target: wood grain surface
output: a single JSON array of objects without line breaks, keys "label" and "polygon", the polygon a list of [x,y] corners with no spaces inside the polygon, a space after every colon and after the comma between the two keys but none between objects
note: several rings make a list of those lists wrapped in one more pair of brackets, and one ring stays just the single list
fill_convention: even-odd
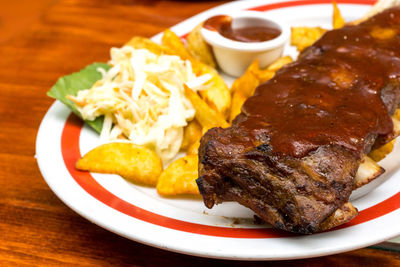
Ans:
[{"label": "wood grain surface", "polygon": [[[60,265],[139,266],[213,266],[217,265],[252,266],[353,266],[400,266],[400,254],[387,251],[368,248],[331,256],[304,260],[277,262],[236,262],[201,258],[178,254],[154,248],[122,238],[95,225],[84,219],[63,204],[48,187],[40,174],[35,158],[35,139],[40,122],[53,101],[45,93],[60,76],[73,72],[94,61],[107,61],[110,47],[119,46],[133,36],[138,35],[149,37],[199,12],[222,3],[224,1],[115,1],[73,0],[51,1],[41,0],[41,4],[30,6],[28,1],[20,1],[17,11],[15,16],[8,16],[2,0],[0,7],[0,32],[5,35],[0,40],[0,219],[0,266],[56,266]],[[27,21],[20,22],[13,32],[8,29],[10,21],[23,19]],[[30,8],[28,13],[24,13],[26,8]],[[26,16],[30,12],[36,14]]]}]

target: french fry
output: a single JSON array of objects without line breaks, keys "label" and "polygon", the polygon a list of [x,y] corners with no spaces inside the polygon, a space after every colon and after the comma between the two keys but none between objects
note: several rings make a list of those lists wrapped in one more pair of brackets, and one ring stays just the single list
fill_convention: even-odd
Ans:
[{"label": "french fry", "polygon": [[366,155],[364,155],[362,159],[358,170],[355,177],[353,186],[353,190],[358,188],[366,184],[367,184],[379,176],[384,172],[384,169],[378,165],[375,161]]},{"label": "french fry", "polygon": [[235,117],[241,112],[241,108],[243,104],[249,96],[253,95],[256,88],[260,83],[259,77],[260,71],[258,65],[258,61],[254,61],[240,78],[236,79],[232,85],[231,91],[233,91],[232,103],[230,112],[229,121],[232,122]]},{"label": "french fry", "polygon": [[187,155],[196,155],[198,154],[198,150],[200,145],[200,139],[197,140],[188,147],[187,152],[186,150]]},{"label": "french fry", "polygon": [[237,92],[235,92],[232,99],[232,103],[229,120],[231,122],[234,120],[237,115],[241,113],[241,108],[244,103],[247,99],[248,98],[244,97],[239,91]]},{"label": "french fry", "polygon": [[[257,73],[257,77],[260,83],[263,83],[269,80],[274,76],[276,72],[284,66],[294,61],[293,60],[290,56],[285,56],[280,58],[279,58],[270,65],[265,69],[261,70],[259,69]],[[252,95],[255,93],[253,92],[251,95]]]},{"label": "french fry", "polygon": [[162,45],[166,47],[170,50],[172,54],[177,55],[182,59],[185,60],[189,60],[193,63],[194,59],[193,58],[185,47],[182,41],[174,32],[169,29],[167,29],[166,31],[165,29],[162,39]]},{"label": "french fry", "polygon": [[345,24],[344,18],[343,17],[341,13],[339,8],[338,7],[336,2],[334,1],[332,2],[333,8],[333,12],[332,21],[333,29],[335,29],[342,28]]},{"label": "french fry", "polygon": [[77,161],[76,166],[77,169],[87,171],[103,173],[117,174],[132,182],[137,183],[155,186],[162,171],[162,162],[158,155],[152,150],[143,146],[137,145],[130,143],[108,143],[97,147],[90,151]]},{"label": "french fry", "polygon": [[400,120],[400,108],[397,108],[395,111],[394,116],[393,114],[393,118],[398,119],[396,120]]},{"label": "french fry", "polygon": [[332,215],[325,219],[322,223],[320,227],[321,231],[324,231],[340,225],[351,220],[353,218],[358,215],[358,210],[353,206],[351,202],[346,202],[346,203],[342,205],[342,206],[332,213]]},{"label": "french fry", "polygon": [[371,151],[368,155],[370,158],[376,162],[378,162],[385,158],[388,154],[392,152],[396,140],[395,139],[390,142],[378,148]]},{"label": "french fry", "polygon": [[291,44],[292,46],[296,46],[298,51],[303,51],[303,50],[311,45],[321,37],[327,30],[320,27],[292,27],[291,30]]},{"label": "french fry", "polygon": [[212,127],[203,127],[201,131],[201,134],[199,138],[188,147],[186,151],[187,155],[198,155],[198,149],[199,151],[201,137]]},{"label": "french fry", "polygon": [[170,30],[165,30],[162,40],[162,44],[175,54],[186,60],[190,60],[194,72],[197,75],[211,74],[212,78],[204,85],[209,86],[205,89],[200,91],[200,95],[207,103],[212,108],[220,113],[226,118],[228,117],[231,103],[231,97],[229,89],[222,77],[218,73],[215,69],[195,59],[189,52],[185,47],[182,41],[175,33]]},{"label": "french fry", "polygon": [[231,104],[231,94],[229,89],[222,77],[218,73],[217,71],[210,67],[202,63],[202,69],[201,74],[211,74],[212,78],[206,83],[207,88],[199,92],[202,98],[206,101],[208,105],[221,114],[222,114],[225,119],[228,118]]},{"label": "french fry", "polygon": [[196,182],[197,177],[198,179],[198,155],[187,155],[171,163],[161,174],[158,181],[157,186],[157,191],[160,195],[167,196],[171,196],[183,194],[191,194],[198,195],[199,191]]},{"label": "french fry", "polygon": [[135,48],[136,49],[146,49],[153,53],[158,55],[165,54],[171,54],[172,52],[171,50],[164,46],[154,42],[148,38],[136,36],[137,37],[130,38],[132,39],[125,44],[126,45],[131,46]]},{"label": "french fry", "polygon": [[203,100],[193,91],[184,84],[185,96],[190,100],[196,111],[195,116],[196,120],[199,122],[202,127],[210,128],[217,127],[230,127],[229,123],[225,121],[224,117],[219,113],[207,105],[207,103]]},{"label": "french fry", "polygon": [[192,121],[188,123],[188,125],[184,128],[184,132],[183,139],[181,146],[181,150],[185,150],[189,147],[194,143],[200,139],[202,135],[202,129],[201,125],[196,121],[198,120],[192,120]]},{"label": "french fry", "polygon": [[255,89],[259,84],[260,83],[259,78],[261,70],[259,69],[259,65],[258,60],[256,60],[252,62],[252,63],[247,69],[243,75],[234,81],[232,85],[230,90],[233,94],[239,91],[241,95],[247,98],[253,94]]},{"label": "french fry", "polygon": [[197,25],[189,34],[187,37],[187,41],[188,49],[190,53],[195,59],[200,61],[205,64],[212,67],[212,68],[216,68],[216,65],[214,57],[211,48],[205,41],[201,33],[201,30],[203,26],[203,22],[202,24]]},{"label": "french fry", "polygon": [[392,120],[394,125],[394,136],[396,137],[400,135],[400,109],[396,109],[395,114],[392,116]]},{"label": "french fry", "polygon": [[274,73],[276,72],[284,66],[294,61],[293,60],[291,57],[292,56],[284,56],[279,58],[266,68],[266,70],[270,71]]}]

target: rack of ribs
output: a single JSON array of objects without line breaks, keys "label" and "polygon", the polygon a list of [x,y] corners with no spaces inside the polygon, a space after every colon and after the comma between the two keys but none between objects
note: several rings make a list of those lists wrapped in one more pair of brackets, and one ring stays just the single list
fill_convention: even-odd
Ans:
[{"label": "rack of ribs", "polygon": [[326,33],[313,45],[300,54],[298,60],[284,67],[270,80],[257,88],[255,94],[246,101],[230,128],[212,128],[203,136],[199,150],[199,176],[197,183],[205,204],[209,208],[224,201],[235,201],[251,209],[261,218],[275,227],[295,233],[308,234],[323,231],[347,222],[359,214],[349,201],[349,196],[357,183],[356,176],[360,164],[370,150],[392,140],[395,136],[392,116],[400,101],[400,8],[396,7],[386,10],[357,25],[350,25]]}]

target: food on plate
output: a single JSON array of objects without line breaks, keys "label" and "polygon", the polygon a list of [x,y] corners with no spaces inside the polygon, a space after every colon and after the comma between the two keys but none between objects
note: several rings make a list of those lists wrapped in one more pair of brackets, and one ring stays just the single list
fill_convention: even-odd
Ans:
[{"label": "food on plate", "polygon": [[136,49],[145,49],[157,55],[161,55],[163,54],[170,55],[174,53],[169,49],[169,48],[159,44],[147,38],[138,36],[136,36],[132,38],[124,45],[130,46]]},{"label": "food on plate", "polygon": [[373,150],[369,153],[369,157],[376,162],[378,162],[385,158],[393,149],[394,147],[395,139],[390,142],[378,148]]},{"label": "food on plate", "polygon": [[229,123],[224,119],[224,116],[213,109],[197,94],[187,86],[184,85],[184,90],[185,96],[189,99],[193,106],[196,111],[195,116],[196,119],[200,124],[203,128],[222,127],[228,127]]},{"label": "food on plate", "polygon": [[353,217],[358,214],[357,210],[350,202],[346,202],[346,203],[332,213],[332,215],[330,216],[321,223],[320,227],[321,231],[329,230],[330,229],[342,224],[346,223],[348,220],[348,218]]},{"label": "food on plate", "polygon": [[291,36],[290,43],[292,46],[296,46],[297,50],[300,52],[304,50],[306,48],[310,46],[324,34],[327,30],[320,27],[307,27],[304,26],[300,27],[292,27],[291,30]]},{"label": "food on plate", "polygon": [[383,173],[384,173],[384,169],[377,164],[375,160],[368,156],[364,155],[361,160],[356,174],[354,179],[353,188],[354,189],[360,188],[362,186],[367,184],[379,176]]},{"label": "food on plate", "polygon": [[197,60],[204,63],[209,66],[213,68],[216,68],[217,66],[215,62],[214,56],[212,52],[211,47],[207,44],[202,36],[201,31],[202,26],[203,28],[203,23],[201,23],[198,25],[188,34],[187,39],[187,47],[192,56]]},{"label": "food on plate", "polygon": [[[134,37],[121,48],[112,48],[110,64],[95,63],[76,73],[60,78],[56,85],[48,92],[49,96],[57,98],[69,107],[99,133],[103,142],[123,140],[125,144],[108,144],[94,149],[77,162],[77,169],[118,174],[132,182],[156,186],[161,195],[199,194],[195,181],[197,174],[197,157],[202,135],[213,127],[229,127],[228,118],[230,122],[240,113],[243,103],[253,95],[257,86],[271,79],[279,69],[293,61],[288,55],[280,58],[265,69],[260,69],[257,61],[253,62],[244,75],[235,81],[230,90],[223,79],[214,68],[215,64],[212,52],[200,33],[201,23],[188,34],[186,44],[171,30],[165,31],[160,45],[145,37]],[[385,157],[393,148],[392,139],[400,134],[400,111],[393,116],[394,131],[392,135],[378,140],[369,154],[363,156],[355,176],[353,188],[357,188],[373,180],[385,171],[376,162]],[[292,42],[302,51],[322,36],[327,30],[309,27],[292,28]],[[320,225],[320,230],[332,225],[339,225],[344,217],[349,218],[355,215],[355,209],[348,201]],[[143,173],[144,177],[137,175],[135,167],[143,164],[156,166],[152,174]],[[375,30],[371,35],[375,38],[384,39],[393,37],[393,30]],[[334,3],[333,26],[339,28],[344,21],[337,7]],[[341,71],[332,79],[344,87],[349,80],[346,72]],[[180,151],[185,151],[187,156],[179,160],[173,161],[161,175],[162,167],[161,162],[168,163]],[[135,151],[154,151],[153,155],[147,158],[135,156]],[[180,114],[178,120],[174,114]]]},{"label": "food on plate", "polygon": [[[97,70],[102,69],[105,71],[111,67],[107,64],[101,63],[93,63],[80,71],[63,77],[59,78],[55,85],[47,92],[47,95],[60,101],[73,111],[76,115],[83,119],[75,104],[66,97],[69,95],[76,95],[83,88],[88,88],[92,87],[95,82],[102,78],[102,74]],[[86,121],[86,123],[92,127],[96,131],[100,134],[103,124],[103,119],[104,118],[100,117],[92,121]]]},{"label": "food on plate", "polygon": [[[202,137],[199,152],[199,178],[197,182],[205,204],[209,208],[218,203],[233,200],[252,209],[257,215],[277,228],[296,233],[309,234],[329,229],[349,221],[357,215],[357,211],[348,201],[356,182],[365,183],[369,177],[383,171],[374,161],[366,156],[372,149],[390,141],[397,135],[393,115],[400,101],[400,44],[396,35],[400,32],[400,7],[386,10],[358,25],[345,27],[327,32],[315,43],[301,53],[298,60],[284,67],[269,81],[257,87],[254,95],[246,100],[240,113],[229,128],[213,128]],[[374,35],[377,29],[397,34]],[[372,173],[360,172],[357,182],[356,174],[360,167]]]},{"label": "food on plate", "polygon": [[98,146],[79,159],[76,164],[76,168],[80,170],[95,172],[117,174],[131,182],[148,185],[155,186],[163,169],[161,159],[155,152],[155,151],[146,147],[125,142],[121,143],[109,143]]},{"label": "food on plate", "polygon": [[[322,36],[322,35],[328,30],[320,27],[308,27],[303,26],[299,27],[292,27],[291,30],[292,34],[291,35],[291,45],[296,46],[298,51],[301,52],[306,48],[310,46]],[[335,1],[333,1],[332,4],[333,8],[332,25],[333,29],[337,29],[343,27],[345,23],[344,19]]]},{"label": "food on plate", "polygon": [[202,68],[204,73],[212,74],[212,77],[208,83],[210,85],[207,89],[199,91],[200,95],[205,101],[209,106],[221,114],[222,114],[225,119],[228,118],[231,104],[231,96],[230,91],[227,85],[223,79],[216,70],[202,63]]},{"label": "food on plate", "polygon": [[199,193],[197,185],[195,181],[198,176],[198,159],[197,155],[187,155],[171,163],[161,174],[158,181],[157,186],[157,192],[161,195],[166,196],[170,196],[186,194],[198,195]]},{"label": "food on plate", "polygon": [[[247,69],[243,75],[234,81],[231,88],[232,98],[232,103],[229,120],[231,121],[240,113],[241,107],[245,100],[254,93],[255,88],[261,83],[259,76],[260,71],[259,67],[258,60],[255,60]],[[272,77],[273,74],[269,75]]]},{"label": "food on plate", "polygon": [[[99,133],[102,142],[115,141],[123,141],[155,152],[158,157],[150,157],[146,159],[130,156],[125,145],[113,145],[96,148],[79,160],[76,166],[81,170],[119,174],[132,182],[156,186],[159,173],[145,179],[137,175],[131,167],[142,164],[159,165],[159,157],[165,165],[181,150],[196,156],[200,138],[205,130],[194,117],[196,110],[190,99],[186,97],[184,85],[197,97],[194,103],[201,103],[201,108],[213,116],[208,122],[218,122],[208,125],[207,129],[214,126],[227,125],[223,115],[218,112],[218,107],[227,114],[230,107],[230,92],[223,79],[213,68],[193,58],[191,51],[186,49],[180,38],[170,30],[165,30],[161,45],[147,38],[134,36],[124,47],[111,49],[111,59],[109,64],[95,63],[77,73],[60,78],[56,85],[49,91],[48,95],[57,98],[68,106]],[[187,190],[186,195],[197,190]],[[203,97],[198,95],[199,91],[203,91]],[[124,157],[123,161],[114,155]],[[110,164],[117,160],[119,164]],[[156,167],[156,172],[163,169]],[[193,178],[192,184],[196,185]]]},{"label": "food on plate", "polygon": [[198,154],[198,150],[200,145],[200,139],[198,139],[198,140],[190,145],[186,151],[187,155],[196,155]]},{"label": "food on plate", "polygon": [[275,74],[276,70],[277,71],[284,66],[292,62],[294,60],[289,56],[284,56],[280,58],[279,58],[265,69],[264,70],[260,70],[259,77],[259,78],[263,83],[273,77],[270,76],[276,75]]},{"label": "food on plate", "polygon": [[265,82],[270,79],[275,75],[276,71],[285,65],[293,61],[290,56],[285,56],[278,59],[264,70],[259,69],[258,60],[256,60],[251,64],[243,75],[234,81],[231,88],[232,95],[232,103],[230,113],[229,121],[232,121],[240,112],[242,106],[245,100],[249,97],[254,94],[255,88],[260,84]]},{"label": "food on plate", "polygon": [[206,82],[212,78],[210,74],[196,75],[193,71],[190,61],[184,60],[178,56],[165,54],[157,55],[146,49],[137,49],[129,45],[119,48],[111,48],[111,67],[107,72],[103,70],[102,77],[89,90],[81,90],[75,95],[69,95],[68,99],[74,102],[83,119],[92,121],[99,117],[104,115],[104,121],[100,137],[105,141],[114,140],[125,138],[136,144],[153,148],[162,159],[166,163],[178,154],[183,138],[183,130],[189,121],[193,119],[195,112],[189,99],[185,98],[183,84],[188,85],[193,93],[204,88]]},{"label": "food on plate", "polygon": [[[186,60],[190,60],[192,64],[194,60],[192,56],[185,46],[181,39],[172,31],[168,29],[164,31],[161,42],[163,46],[167,47],[171,53],[180,57],[181,59]],[[195,66],[193,66],[195,74],[199,72],[198,67],[195,63]]]},{"label": "food on plate", "polygon": [[195,119],[188,123],[184,130],[183,140],[181,146],[181,150],[186,150],[191,145],[200,139],[202,135],[202,128],[200,124]]},{"label": "food on plate", "polygon": [[336,2],[334,1],[332,2],[333,6],[333,12],[332,21],[333,29],[337,29],[342,27],[346,24],[345,23],[344,19],[341,13],[339,8],[338,7]]},{"label": "food on plate", "polygon": [[230,92],[228,87],[223,79],[215,69],[193,58],[190,53],[185,47],[182,41],[175,33],[170,30],[165,30],[162,40],[162,44],[170,49],[174,54],[179,55],[183,59],[188,60],[191,62],[193,70],[197,75],[209,75],[210,79],[205,83],[205,87],[201,90],[199,92],[201,96],[207,103],[207,104],[227,118],[231,102],[231,97]]}]

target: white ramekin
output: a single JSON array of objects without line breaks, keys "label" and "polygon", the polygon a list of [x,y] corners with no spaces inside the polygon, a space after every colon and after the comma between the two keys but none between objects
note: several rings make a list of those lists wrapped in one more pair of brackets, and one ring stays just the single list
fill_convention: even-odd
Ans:
[{"label": "white ramekin", "polygon": [[283,23],[276,20],[269,20],[267,15],[264,13],[253,11],[239,11],[241,12],[224,14],[232,17],[232,28],[238,28],[256,26],[260,26],[264,24],[271,24],[271,23],[281,30],[281,34],[277,37],[271,40],[262,42],[254,42],[248,43],[244,42],[234,41],[223,36],[218,31],[214,31],[202,28],[201,33],[206,42],[211,45],[217,63],[221,70],[230,75],[237,77],[242,75],[250,64],[256,59],[258,59],[260,67],[263,68],[267,66],[280,57],[282,54],[284,47],[290,36],[290,28]]}]

